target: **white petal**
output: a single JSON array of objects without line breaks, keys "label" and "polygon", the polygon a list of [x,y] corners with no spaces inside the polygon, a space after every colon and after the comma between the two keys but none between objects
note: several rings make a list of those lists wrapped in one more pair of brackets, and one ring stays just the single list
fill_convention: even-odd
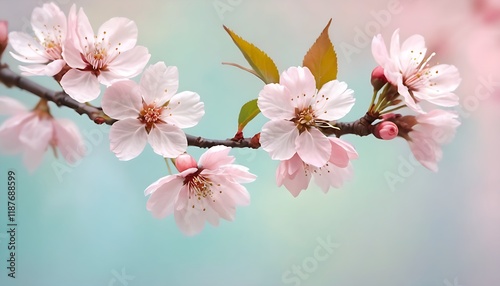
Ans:
[{"label": "white petal", "polygon": [[22,72],[23,75],[28,75],[28,76],[32,75],[49,76],[53,76],[60,72],[62,68],[67,64],[64,60],[56,60],[46,64],[37,65],[23,66],[19,66],[19,68]]},{"label": "white petal", "polygon": [[255,181],[256,177],[254,174],[250,173],[248,168],[240,165],[233,164],[229,164],[222,167],[223,171],[223,176],[229,180],[233,181],[237,183],[249,183]]},{"label": "white petal", "polygon": [[52,138],[53,134],[53,130],[52,119],[41,119],[37,116],[33,116],[30,120],[25,122],[20,133],[20,141],[27,146],[32,149],[40,149],[44,150],[49,146],[49,142]]},{"label": "white petal", "polygon": [[347,84],[345,82],[341,82],[334,80],[329,82],[325,83],[318,93],[316,97],[316,103],[314,108],[317,118],[330,121],[333,120],[337,120],[343,117],[348,114],[354,105],[355,100],[353,96],[353,91],[347,88]]},{"label": "white petal", "polygon": [[234,204],[238,206],[246,206],[250,204],[250,195],[245,187],[238,183],[234,182],[235,181],[230,179],[234,178],[230,175],[222,176],[212,177],[214,184],[219,184],[224,187],[225,192],[223,191],[230,201]]},{"label": "white petal", "polygon": [[257,103],[259,108],[263,115],[272,120],[275,119],[292,119],[295,115],[294,107],[293,102],[294,98],[290,94],[288,90],[285,86],[278,84],[273,83],[265,85],[261,92],[259,94]]},{"label": "white petal", "polygon": [[110,117],[119,120],[127,118],[137,118],[143,107],[141,94],[138,85],[134,82],[130,80],[123,80],[115,83],[105,90],[101,103],[104,113]]},{"label": "white petal", "polygon": [[371,47],[373,56],[378,65],[384,67],[386,63],[390,60],[388,53],[387,48],[383,39],[381,35],[379,34],[375,36],[374,36]]},{"label": "white petal", "polygon": [[174,211],[174,217],[177,225],[183,234],[190,236],[200,233],[203,229],[205,224],[205,217],[201,210],[193,209],[189,208],[185,208],[179,211]]},{"label": "white petal", "polygon": [[26,167],[31,174],[35,169],[39,167],[41,163],[46,150],[47,149],[43,149],[39,148],[33,149],[28,147],[24,149],[23,158],[23,162]]},{"label": "white petal", "polygon": [[140,85],[144,92],[143,96],[146,103],[151,103],[156,100],[157,105],[162,105],[169,100],[177,92],[179,84],[177,67],[173,66],[167,67],[164,62],[160,62],[149,66],[144,72],[141,78]]},{"label": "white petal", "polygon": [[307,67],[290,67],[287,71],[283,72],[280,78],[280,84],[286,87],[289,91],[289,95],[294,98],[295,103],[294,105],[300,109],[303,109],[309,106],[311,101],[313,100],[313,97],[316,93],[316,85],[315,78]]},{"label": "white petal", "polygon": [[155,125],[152,129],[148,135],[148,141],[153,148],[154,152],[166,158],[175,158],[187,150],[187,141],[186,137],[184,133],[180,128],[173,125],[160,123]]},{"label": "white petal", "polygon": [[4,154],[16,154],[20,152],[24,149],[24,144],[20,140],[20,134],[23,127],[24,123],[30,120],[35,116],[34,113],[24,113],[12,117],[3,122],[0,126],[0,152]]},{"label": "white petal", "polygon": [[71,69],[64,75],[60,83],[65,92],[71,97],[79,102],[83,103],[94,100],[99,96],[100,92],[100,86],[98,81],[95,75],[90,72],[82,71],[75,69]]},{"label": "white petal", "polygon": [[9,43],[12,47],[19,55],[17,55],[11,52],[11,55],[17,60],[28,63],[45,63],[49,61],[48,57],[45,52],[45,48],[39,43],[31,36],[25,33],[19,32],[9,32]]},{"label": "white petal", "polygon": [[54,124],[54,135],[56,139],[57,143],[57,148],[68,163],[73,164],[82,159],[85,155],[85,151],[86,149],[81,135],[79,131],[77,126],[70,120],[66,119],[58,119],[53,122]]},{"label": "white petal", "polygon": [[315,128],[311,128],[310,130],[302,132],[296,139],[296,145],[297,153],[304,162],[313,166],[320,167],[326,164],[330,157],[331,151],[331,143],[325,135]]},{"label": "white petal", "polygon": [[221,165],[232,164],[235,160],[233,156],[229,156],[229,151],[230,153],[231,148],[226,146],[219,145],[210,148],[204,153],[200,157],[199,162],[199,166],[205,169],[214,170],[218,169]]},{"label": "white petal", "polygon": [[260,141],[263,149],[268,152],[273,160],[286,160],[291,158],[296,152],[295,144],[296,140],[299,135],[299,132],[294,123],[290,121],[282,120],[274,120],[264,124],[263,128],[261,132]]},{"label": "white petal", "polygon": [[143,124],[139,120],[135,119],[129,118],[114,123],[111,127],[109,136],[110,142],[110,148],[120,160],[125,161],[130,160],[138,156],[143,150],[147,142],[147,133]]},{"label": "white petal", "polygon": [[437,162],[442,158],[442,153],[441,146],[431,139],[425,137],[425,135],[417,135],[418,132],[410,132],[412,137],[413,141],[408,141],[411,150],[415,158],[425,167],[434,172],[438,172],[438,167]]},{"label": "white petal", "polygon": [[286,176],[283,180],[283,184],[290,193],[295,197],[299,195],[302,190],[306,190],[308,187],[311,177],[311,173],[307,170],[304,169],[304,164],[300,164],[300,167],[294,176]]},{"label": "white petal", "polygon": [[65,14],[61,11],[57,5],[53,3],[47,3],[40,7],[36,7],[33,11],[31,18],[31,22],[33,30],[38,39],[42,41],[46,39],[54,41],[58,41],[59,40],[64,41],[66,36],[66,31],[67,23]]},{"label": "white petal", "polygon": [[358,157],[358,154],[354,147],[349,143],[339,138],[333,137],[328,137],[332,144],[335,144],[342,147],[347,153],[350,160],[359,158]]},{"label": "white petal", "polygon": [[424,38],[420,35],[416,34],[411,36],[403,42],[400,52],[399,59],[401,66],[401,70],[404,75],[408,72],[416,71],[417,66],[424,60],[427,50],[425,46],[425,42]]},{"label": "white petal", "polygon": [[149,54],[148,49],[142,46],[137,46],[133,48],[120,54],[107,65],[109,72],[113,74],[117,77],[126,78],[131,78],[136,76],[141,73],[148,62],[151,55]]},{"label": "white petal", "polygon": [[144,192],[151,195],[149,199],[148,199],[146,207],[148,211],[151,211],[154,217],[159,218],[163,218],[170,215],[174,212],[174,206],[180,191],[181,191],[183,184],[183,178],[175,175],[171,175],[162,178],[150,185]]},{"label": "white petal", "polygon": [[162,119],[168,123],[178,126],[180,128],[187,128],[195,126],[201,119],[204,114],[204,103],[200,101],[200,97],[197,93],[189,91],[185,91],[175,95],[171,98],[169,103],[163,111],[162,114]]},{"label": "white petal", "polygon": [[23,113],[28,112],[27,108],[19,101],[14,99],[10,97],[2,96],[0,96],[0,115],[14,115]]},{"label": "white petal", "polygon": [[107,47],[109,44],[109,50],[114,51],[124,52],[131,49],[136,45],[138,33],[138,28],[134,21],[126,18],[120,17],[116,17],[110,19],[101,25],[98,31],[97,38],[100,39],[104,38],[105,40],[103,44]]},{"label": "white petal", "polygon": [[84,12],[83,8],[80,8],[77,16],[76,31],[77,40],[79,43],[79,50],[83,51],[87,49],[84,47],[93,47],[94,45],[94,33],[92,27],[88,18]]}]

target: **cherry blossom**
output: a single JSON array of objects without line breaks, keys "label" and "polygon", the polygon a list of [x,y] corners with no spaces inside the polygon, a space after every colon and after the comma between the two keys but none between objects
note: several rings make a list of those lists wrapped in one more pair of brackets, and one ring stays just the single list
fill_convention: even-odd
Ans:
[{"label": "cherry blossom", "polygon": [[448,143],[452,140],[455,134],[456,128],[461,124],[457,119],[459,115],[445,110],[435,109],[426,114],[420,114],[416,116],[408,115],[395,120],[399,126],[399,135],[407,140],[411,150],[416,159],[424,166],[437,173],[438,169],[437,163],[442,159],[442,152],[441,145]]},{"label": "cherry blossom", "polygon": [[26,66],[19,66],[24,75],[36,75],[53,76],[60,72],[66,63],[62,56],[63,49],[67,36],[67,22],[65,14],[59,8],[55,3],[46,3],[41,7],[37,7],[33,10],[31,18],[31,25],[36,37],[26,33],[20,32],[11,32],[9,35],[9,41],[12,47],[18,54],[10,52],[14,58],[24,63],[33,64]]},{"label": "cherry blossom", "polygon": [[353,173],[352,167],[350,160],[358,158],[358,154],[350,144],[338,138],[328,138],[331,145],[331,155],[326,164],[320,167],[316,167],[306,163],[296,154],[290,159],[281,161],[276,172],[276,179],[278,186],[284,185],[294,197],[297,197],[301,191],[308,188],[311,178],[314,177],[315,183],[321,188],[324,193],[327,193],[330,187],[339,188],[343,185],[344,181],[351,178]]},{"label": "cherry blossom", "polygon": [[93,100],[100,95],[100,83],[109,86],[115,81],[132,78],[141,73],[150,58],[147,48],[140,46],[136,46],[138,31],[135,22],[126,18],[118,17],[112,18],[99,27],[98,33],[94,34],[92,27],[85,13],[81,7],[78,13],[70,18],[71,28],[69,32],[69,38],[63,52],[63,57],[71,68],[61,79],[60,83],[66,93],[79,102],[85,102]]},{"label": "cherry blossom", "polygon": [[327,137],[317,127],[329,127],[329,121],[338,120],[348,113],[354,104],[353,91],[347,88],[346,83],[335,80],[325,83],[318,92],[314,77],[307,67],[292,67],[281,74],[279,84],[267,84],[259,94],[258,105],[263,115],[272,120],[264,124],[260,137],[262,148],[269,153],[273,160],[289,160],[297,153],[305,163],[316,167],[321,167],[326,164],[331,154],[331,144]]},{"label": "cherry blossom", "polygon": [[41,163],[44,154],[50,146],[56,155],[57,149],[68,163],[72,164],[83,157],[85,150],[83,140],[76,126],[72,121],[65,119],[54,119],[48,112],[47,102],[43,100],[31,112],[18,101],[8,97],[0,97],[0,115],[11,115],[0,127],[0,153],[13,155],[23,153],[23,161],[29,171],[34,171]]},{"label": "cherry blossom", "polygon": [[180,173],[161,178],[146,188],[145,195],[150,195],[147,204],[147,209],[157,218],[163,218],[173,213],[177,225],[185,235],[194,235],[202,231],[206,222],[218,227],[220,218],[230,221],[234,220],[236,207],[250,204],[250,197],[245,187],[240,184],[254,181],[256,176],[250,173],[246,167],[234,164],[234,157],[228,155],[231,148],[223,146],[215,146],[206,151],[200,158],[198,166],[191,156],[185,154],[180,156],[176,161],[176,167]]},{"label": "cherry blossom", "polygon": [[374,37],[372,43],[372,53],[377,63],[384,69],[384,73],[388,81],[392,84],[397,87],[399,93],[403,98],[407,106],[413,110],[420,113],[426,113],[418,104],[421,101],[426,101],[441,106],[449,107],[458,105],[458,96],[452,92],[459,86],[461,80],[457,68],[452,65],[441,64],[432,66],[428,63],[436,53],[432,53],[426,58],[427,52],[424,38],[420,35],[413,35],[406,40],[400,46],[399,33],[397,29],[393,34],[390,46],[390,52],[388,52],[385,43],[380,34]]},{"label": "cherry blossom", "polygon": [[112,150],[120,160],[131,160],[140,154],[148,141],[156,153],[164,157],[175,158],[184,152],[187,147],[187,139],[181,128],[187,128],[195,126],[204,114],[204,104],[200,101],[200,97],[196,92],[186,91],[175,94],[178,89],[178,71],[176,67],[168,67],[161,61],[145,69],[139,84],[129,80],[120,81],[116,82],[106,89],[102,101],[103,111],[109,116],[120,121],[112,124],[109,137]]}]

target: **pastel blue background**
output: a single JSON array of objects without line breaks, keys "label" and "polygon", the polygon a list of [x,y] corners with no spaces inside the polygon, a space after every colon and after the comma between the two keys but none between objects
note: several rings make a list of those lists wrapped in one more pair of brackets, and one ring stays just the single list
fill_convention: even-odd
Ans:
[{"label": "pastel blue background", "polygon": [[[341,189],[324,194],[314,186],[294,199],[285,188],[277,188],[274,177],[277,162],[273,162],[263,150],[232,150],[238,163],[249,167],[259,178],[247,186],[252,198],[251,206],[238,208],[235,222],[223,221],[219,227],[208,226],[196,237],[184,237],[177,228],[172,217],[161,220],[154,219],[145,207],[144,189],[157,179],[168,174],[164,161],[148,147],[137,159],[122,163],[109,151],[108,126],[98,126],[68,109],[52,106],[53,115],[73,119],[83,132],[89,151],[89,155],[58,180],[53,164],[64,163],[48,151],[41,167],[31,175],[24,169],[20,156],[0,156],[0,285],[35,285],[40,286],[79,285],[229,285],[248,285],[435,286],[440,285],[485,286],[500,285],[500,217],[498,167],[498,102],[482,101],[470,117],[464,118],[453,143],[445,146],[439,173],[433,173],[420,166],[402,167],[403,162],[411,162],[411,153],[404,139],[385,142],[372,138],[345,137],[359,152],[361,159],[354,161],[355,177]],[[222,27],[223,23],[265,51],[274,59],[280,70],[301,64],[303,56],[329,20],[333,18],[329,33],[339,55],[339,78],[355,90],[357,105],[344,120],[354,120],[365,112],[371,96],[369,76],[375,64],[367,44],[349,57],[339,51],[341,43],[352,43],[356,27],[364,27],[374,16],[368,12],[388,9],[390,1],[321,1],[179,0],[103,1],[74,1],[83,7],[95,29],[110,17],[121,16],[132,18],[139,26],[139,44],[148,47],[152,56],[150,63],[162,61],[179,67],[180,90],[198,91],[205,103],[206,114],[201,123],[185,132],[212,138],[229,138],[235,133],[239,106],[256,97],[263,85],[257,78],[233,67],[220,65],[223,61],[247,64]],[[17,209],[18,234],[17,279],[8,279],[6,271],[6,171],[16,169],[18,185]],[[0,19],[8,19],[11,31],[30,31],[29,20],[32,10],[40,1],[0,1]],[[314,256],[320,240],[337,242],[339,246],[321,262]],[[0,86],[0,95],[14,96],[33,107],[37,99],[21,91]],[[257,133],[265,120],[261,114],[246,130],[247,136]],[[305,267],[311,271],[302,277],[287,273],[295,265]],[[404,179],[391,188],[385,176],[388,171]],[[32,78],[54,89],[58,86],[50,79]],[[449,1],[450,13],[442,16],[442,21],[452,16],[455,3],[468,1]],[[16,71],[18,63],[6,54],[3,59]],[[60,9],[67,12],[73,2],[59,0]],[[396,24],[392,23],[382,31],[387,40]],[[224,3],[231,9],[218,13],[215,6]],[[190,147],[189,152],[197,158],[204,151]],[[117,278],[123,270],[131,280],[121,280]]]}]

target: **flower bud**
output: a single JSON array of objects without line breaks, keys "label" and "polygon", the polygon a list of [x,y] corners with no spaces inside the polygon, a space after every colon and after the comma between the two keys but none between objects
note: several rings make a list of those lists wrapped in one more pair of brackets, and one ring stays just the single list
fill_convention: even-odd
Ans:
[{"label": "flower bud", "polygon": [[9,22],[1,20],[3,21],[0,21],[0,57],[2,56],[8,44],[8,23]]},{"label": "flower bud", "polygon": [[375,90],[377,91],[379,90],[388,82],[386,76],[385,78],[384,70],[381,66],[377,66],[372,72],[371,77],[371,83]]},{"label": "flower bud", "polygon": [[388,121],[382,121],[375,126],[375,129],[373,133],[377,138],[385,140],[391,140],[397,137],[399,130],[398,132],[398,127],[394,122]]},{"label": "flower bud", "polygon": [[190,168],[198,168],[197,163],[194,158],[190,155],[186,153],[187,154],[183,154],[177,157],[175,161],[175,165],[178,171],[181,172],[182,172]]}]

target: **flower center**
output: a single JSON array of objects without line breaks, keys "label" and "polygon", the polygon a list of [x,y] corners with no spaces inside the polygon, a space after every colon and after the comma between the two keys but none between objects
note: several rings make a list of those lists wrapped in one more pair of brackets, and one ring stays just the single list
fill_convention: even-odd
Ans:
[{"label": "flower center", "polygon": [[[103,34],[99,37],[94,35],[94,41],[95,42],[91,43],[86,36],[84,41],[87,41],[87,45],[84,46],[84,53],[82,56],[83,61],[87,63],[87,67],[83,70],[91,71],[97,76],[99,75],[101,70],[106,70],[108,64],[116,58],[121,52],[118,47],[110,51],[111,45],[107,36],[107,32],[103,30]],[[121,43],[118,43],[118,46],[121,46]]]},{"label": "flower center", "polygon": [[[206,211],[206,199],[209,199],[215,202],[213,189],[214,183],[210,179],[200,175],[201,169],[197,170],[199,171],[185,177],[184,184],[188,186],[188,204],[191,208]],[[217,186],[221,186],[218,183]],[[221,193],[223,191],[218,191]]]},{"label": "flower center", "polygon": [[410,90],[417,90],[425,86],[433,86],[437,84],[431,81],[431,77],[439,73],[438,71],[432,72],[430,70],[430,65],[428,64],[431,58],[435,56],[435,53],[433,53],[426,58],[421,62],[418,61],[416,57],[413,56],[414,50],[410,51],[412,56],[410,60],[411,60],[414,67],[413,71],[408,74],[403,75],[403,79],[404,83]]},{"label": "flower center", "polygon": [[57,60],[62,58],[61,56],[62,52],[62,48],[60,44],[61,43],[56,42],[52,40],[47,40],[41,44],[45,47],[45,50],[51,60]]},{"label": "flower center", "polygon": [[165,123],[161,118],[161,116],[163,109],[162,107],[156,107],[156,105],[155,104],[151,104],[147,105],[143,102],[143,109],[141,110],[138,118],[141,122],[142,123],[146,125],[146,131],[149,133],[156,123]]},{"label": "flower center", "polygon": [[295,112],[296,116],[292,120],[296,125],[299,130],[300,133],[311,128],[311,126],[315,126],[316,117],[313,111],[311,106],[307,107],[307,108],[300,110],[297,108],[295,108]]}]

